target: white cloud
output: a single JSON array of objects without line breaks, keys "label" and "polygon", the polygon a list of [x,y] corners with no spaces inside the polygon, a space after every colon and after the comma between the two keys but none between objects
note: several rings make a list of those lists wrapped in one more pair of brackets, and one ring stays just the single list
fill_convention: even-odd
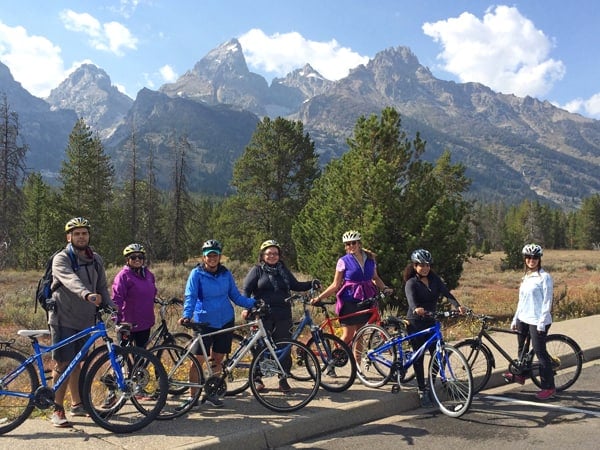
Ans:
[{"label": "white cloud", "polygon": [[175,82],[178,76],[177,74],[170,65],[165,65],[159,69],[159,72],[164,82]]},{"label": "white cloud", "polygon": [[338,80],[348,75],[349,70],[361,64],[366,64],[370,59],[366,56],[362,56],[346,47],[341,47],[335,39],[327,42],[320,42],[307,40],[297,32],[283,33],[278,33],[268,36],[260,29],[252,29],[238,38],[242,46],[245,58],[249,66],[260,71],[270,73],[275,76],[282,77],[308,63],[326,78],[332,80]]},{"label": "white cloud", "polygon": [[600,93],[596,93],[586,100],[579,98],[571,101],[561,107],[566,110],[573,113],[578,113],[588,117],[600,119]]},{"label": "white cloud", "polygon": [[9,67],[14,79],[33,95],[40,97],[47,97],[52,89],[65,79],[66,72],[61,54],[61,48],[43,36],[29,35],[26,29],[20,26],[10,27],[0,22],[0,60]]},{"label": "white cloud", "polygon": [[95,18],[87,13],[77,13],[72,10],[64,10],[60,13],[60,17],[64,25],[67,30],[82,33],[88,36],[90,45],[97,50],[113,53],[118,56],[123,56],[126,49],[133,50],[137,48],[138,41],[125,26],[118,22],[109,22],[102,24]]},{"label": "white cloud", "polygon": [[431,37],[442,45],[444,51],[437,56],[442,62],[442,68],[458,77],[461,82],[479,82],[499,92],[515,94],[519,96],[542,96],[549,92],[555,82],[562,79],[566,73],[564,64],[549,57],[550,52],[554,44],[541,30],[536,29],[533,23],[522,15],[516,7],[498,6],[494,9],[488,9],[482,20],[467,12],[463,13],[458,17],[431,23],[425,23],[422,28],[425,34]]}]

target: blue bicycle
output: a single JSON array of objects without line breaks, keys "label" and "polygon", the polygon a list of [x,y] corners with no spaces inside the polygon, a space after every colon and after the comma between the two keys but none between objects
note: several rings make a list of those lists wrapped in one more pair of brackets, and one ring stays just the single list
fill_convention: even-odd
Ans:
[{"label": "blue bicycle", "polygon": [[[168,388],[167,376],[159,360],[148,351],[135,347],[122,348],[113,344],[112,339],[108,336],[102,314],[115,312],[106,306],[97,310],[96,324],[54,345],[42,345],[37,339],[50,336],[49,330],[18,330],[17,335],[30,338],[34,355],[28,356],[11,347],[15,340],[0,342],[0,434],[7,433],[22,424],[32,413],[35,407],[44,410],[55,406],[55,393],[64,383],[77,365],[83,361],[95,341],[101,339],[106,343],[107,353],[98,357],[86,373],[83,385],[82,399],[85,410],[96,424],[114,433],[130,433],[145,427],[156,418],[165,404]],[[87,337],[84,345],[52,387],[48,385],[43,362],[53,350]]]},{"label": "blue bicycle", "polygon": [[[460,417],[469,409],[474,393],[473,380],[469,364],[461,352],[454,347],[444,343],[439,317],[456,317],[458,313],[453,311],[429,314],[437,319],[433,326],[421,331],[406,335],[400,335],[389,338],[382,328],[376,325],[367,325],[359,329],[354,339],[352,350],[357,359],[357,376],[364,385],[371,387],[380,387],[395,378],[396,383],[391,392],[398,392],[405,375],[416,359],[426,353],[431,346],[436,347],[428,365],[428,379],[431,395],[441,412],[451,417]],[[405,342],[420,336],[428,338],[416,351],[407,351],[402,347]]]}]

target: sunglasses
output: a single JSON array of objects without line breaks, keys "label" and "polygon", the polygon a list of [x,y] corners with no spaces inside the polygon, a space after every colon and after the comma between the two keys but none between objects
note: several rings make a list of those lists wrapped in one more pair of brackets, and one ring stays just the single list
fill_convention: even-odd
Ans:
[{"label": "sunglasses", "polygon": [[145,258],[145,256],[143,255],[130,255],[128,258],[131,260],[144,260]]},{"label": "sunglasses", "polygon": [[348,242],[347,242],[343,245],[348,246],[355,245],[359,242],[357,241],[350,241]]},{"label": "sunglasses", "polygon": [[525,256],[525,259],[530,259],[537,260],[541,258],[538,256]]},{"label": "sunglasses", "polygon": [[279,253],[277,252],[265,252],[264,255],[267,256],[279,256]]}]

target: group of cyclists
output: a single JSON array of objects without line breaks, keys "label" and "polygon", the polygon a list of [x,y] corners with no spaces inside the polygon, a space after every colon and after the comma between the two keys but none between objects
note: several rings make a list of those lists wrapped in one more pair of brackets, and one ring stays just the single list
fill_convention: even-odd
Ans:
[{"label": "group of cyclists", "polygon": [[[123,250],[125,264],[115,277],[110,295],[102,258],[89,247],[91,225],[87,219],[78,216],[65,224],[67,246],[53,261],[54,289],[53,298],[58,306],[48,315],[53,344],[93,324],[96,307],[107,304],[117,309],[116,321],[134,324],[130,334],[136,346],[145,347],[154,323],[154,301],[157,291],[154,275],[145,263],[146,252],[142,244],[132,243]],[[291,304],[287,300],[293,291],[322,290],[320,280],[299,281],[284,263],[281,244],[274,240],[264,241],[260,247],[257,264],[251,268],[245,278],[240,292],[230,271],[221,262],[223,247],[219,241],[211,239],[203,243],[201,262],[191,270],[186,283],[181,324],[192,321],[203,324],[198,332],[202,335],[233,326],[235,318],[234,304],[245,309],[243,316],[259,302],[270,305],[270,315],[264,319],[264,325],[274,339],[291,337],[293,321]],[[367,315],[352,315],[359,310],[360,301],[381,292],[389,295],[393,292],[378,275],[375,255],[364,246],[360,232],[351,229],[342,235],[345,252],[337,261],[332,283],[310,301],[315,304],[328,297],[336,297],[335,311],[340,316],[351,315],[349,319],[341,319],[342,340],[350,344],[356,332],[367,321]],[[551,362],[545,347],[545,337],[551,324],[552,278],[541,266],[542,248],[536,244],[527,244],[522,250],[526,271],[521,284],[517,309],[512,324],[513,329],[518,329],[520,346],[528,333],[541,365],[542,390],[536,395],[541,401],[552,397],[554,390]],[[457,301],[440,277],[432,269],[433,257],[427,249],[418,249],[412,252],[410,261],[403,273],[408,308],[407,315],[409,334],[431,327],[434,320],[431,315],[441,298],[446,297],[453,307],[463,314],[468,310]],[[231,351],[233,333],[220,333],[202,339],[210,360],[200,362],[211,365],[213,373],[219,374],[224,357]],[[81,348],[76,343],[54,353],[54,379],[58,377]],[[52,421],[55,427],[70,427],[64,408],[65,388],[57,391]],[[421,357],[414,365],[422,406],[432,406]],[[78,389],[78,373],[73,373],[68,384],[71,396],[71,415],[85,415]],[[223,400],[214,394],[202,399],[214,407],[223,407]],[[288,393],[291,388],[283,378],[278,386],[281,393]],[[424,339],[414,339],[411,344],[415,350],[423,344]],[[202,361],[201,348],[195,348],[191,351]],[[75,255],[78,270],[72,269],[71,258]],[[524,382],[520,377],[512,376],[509,381]],[[254,381],[258,390],[262,383],[260,379]],[[189,402],[193,395],[182,402]]]}]

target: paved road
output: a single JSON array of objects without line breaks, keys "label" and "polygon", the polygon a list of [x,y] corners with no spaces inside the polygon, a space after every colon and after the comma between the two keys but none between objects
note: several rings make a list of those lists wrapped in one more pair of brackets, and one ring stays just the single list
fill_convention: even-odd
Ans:
[{"label": "paved road", "polygon": [[535,401],[534,394],[539,389],[530,382],[524,386],[510,385],[484,391],[475,398],[469,412],[460,419],[449,418],[434,410],[415,410],[413,415],[399,415],[290,446],[282,447],[278,450],[305,449],[335,450],[373,448],[380,450],[389,450],[411,446],[425,450],[475,448],[485,450],[497,450],[502,447],[535,449],[574,448],[585,450],[598,448],[598,436],[597,425],[600,413],[600,359],[586,364],[578,382],[568,390],[557,395],[555,399],[545,402]]}]

